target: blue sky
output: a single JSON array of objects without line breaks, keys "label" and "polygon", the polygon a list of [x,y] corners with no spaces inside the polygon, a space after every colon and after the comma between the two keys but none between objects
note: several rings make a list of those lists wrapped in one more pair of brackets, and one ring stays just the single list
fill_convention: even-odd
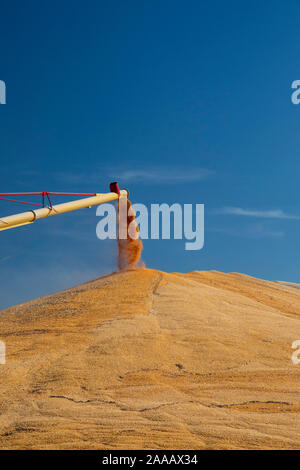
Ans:
[{"label": "blue sky", "polygon": [[[1,58],[0,77],[7,85],[7,105],[0,105],[0,150],[1,192],[20,191],[68,191],[107,192],[110,180],[117,180],[130,190],[133,202],[149,203],[205,203],[205,246],[200,252],[184,251],[184,241],[145,241],[144,259],[148,267],[171,271],[207,270],[236,271],[263,278],[300,282],[298,241],[300,236],[299,173],[300,167],[299,148],[300,107],[291,103],[291,82],[300,78],[299,61],[299,1],[257,1],[127,1],[19,2],[3,0],[1,4]],[[54,292],[108,273],[117,269],[115,242],[97,240],[95,233],[97,220],[94,209],[46,219],[27,227],[1,232],[0,271],[0,308]],[[24,210],[18,205],[0,202],[1,216]]]}]

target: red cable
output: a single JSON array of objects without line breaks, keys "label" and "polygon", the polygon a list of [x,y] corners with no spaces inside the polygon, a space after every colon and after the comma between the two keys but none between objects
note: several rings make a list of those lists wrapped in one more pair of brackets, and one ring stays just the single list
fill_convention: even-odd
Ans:
[{"label": "red cable", "polygon": [[54,195],[75,196],[96,196],[96,193],[75,193],[55,192],[51,192],[43,191],[41,192],[29,192],[7,193],[0,193],[0,196],[8,196],[29,195],[41,195],[42,197],[43,204],[34,203],[30,202],[0,197],[0,200],[4,200],[9,201],[26,204],[35,205],[43,207],[45,207],[45,196],[48,199],[50,207],[52,208],[52,204],[49,195]]},{"label": "red cable", "polygon": [[70,193],[54,192],[47,192],[48,194],[53,195],[70,195],[87,196],[96,196],[96,193]]},{"label": "red cable", "polygon": [[21,201],[13,199],[8,198],[4,198],[0,197],[0,200],[10,201],[14,202],[27,204],[40,206],[43,207],[45,207],[42,204],[34,203],[26,201]]},{"label": "red cable", "polygon": [[21,195],[41,195],[44,193],[42,192],[20,192],[16,193],[0,193],[0,196],[4,196]]},{"label": "red cable", "polygon": [[54,195],[69,195],[94,196],[97,194],[95,193],[74,193],[56,192],[50,192],[44,191],[42,192],[27,192],[9,193],[0,193],[0,196],[4,196],[21,195],[41,195],[45,194]]}]

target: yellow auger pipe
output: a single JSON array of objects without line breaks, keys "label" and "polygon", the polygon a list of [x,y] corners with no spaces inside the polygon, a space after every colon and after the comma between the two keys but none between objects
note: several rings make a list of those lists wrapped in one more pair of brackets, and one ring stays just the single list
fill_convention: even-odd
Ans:
[{"label": "yellow auger pipe", "polygon": [[[117,200],[120,196],[114,192],[109,193],[101,194],[97,194],[94,196],[73,201],[59,204],[34,210],[30,210],[26,212],[13,215],[2,218],[0,218],[0,231],[32,223],[39,219],[69,212],[80,209],[87,208],[111,201]],[[124,189],[120,191],[120,195],[127,196],[128,192]]]}]

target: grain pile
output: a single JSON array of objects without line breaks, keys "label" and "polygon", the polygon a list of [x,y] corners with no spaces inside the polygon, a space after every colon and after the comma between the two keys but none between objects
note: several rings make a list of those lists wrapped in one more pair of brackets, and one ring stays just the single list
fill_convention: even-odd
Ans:
[{"label": "grain pile", "polygon": [[7,343],[7,365],[0,365],[0,449],[168,449],[295,449],[300,447],[300,406],[299,383],[300,366],[293,365],[291,343],[300,337],[300,286],[263,281],[236,273],[225,274],[219,272],[165,273],[144,268],[120,272],[54,295],[5,310],[0,313],[0,339]]}]

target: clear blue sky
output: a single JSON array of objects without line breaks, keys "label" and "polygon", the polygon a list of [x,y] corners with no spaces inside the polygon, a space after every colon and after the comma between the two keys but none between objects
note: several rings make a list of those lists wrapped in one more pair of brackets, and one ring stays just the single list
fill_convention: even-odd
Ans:
[{"label": "clear blue sky", "polygon": [[[205,248],[197,252],[184,251],[184,241],[146,241],[143,257],[148,267],[171,271],[209,270],[236,271],[263,278],[300,282],[299,262],[300,216],[299,193],[299,149],[300,107],[291,103],[291,82],[300,78],[299,57],[299,1],[265,1],[115,1],[1,1],[1,57],[0,78],[7,84],[7,105],[0,105],[0,147],[1,191],[70,191],[105,192],[111,179],[130,189],[133,201],[149,204],[153,202],[205,203]],[[101,242],[95,236],[96,218],[95,209],[44,220],[27,227],[1,232],[0,273],[0,308],[66,288],[116,270],[116,250],[113,242]],[[1,216],[21,211],[23,207],[1,202]],[[138,177],[128,179],[128,170]]]}]

